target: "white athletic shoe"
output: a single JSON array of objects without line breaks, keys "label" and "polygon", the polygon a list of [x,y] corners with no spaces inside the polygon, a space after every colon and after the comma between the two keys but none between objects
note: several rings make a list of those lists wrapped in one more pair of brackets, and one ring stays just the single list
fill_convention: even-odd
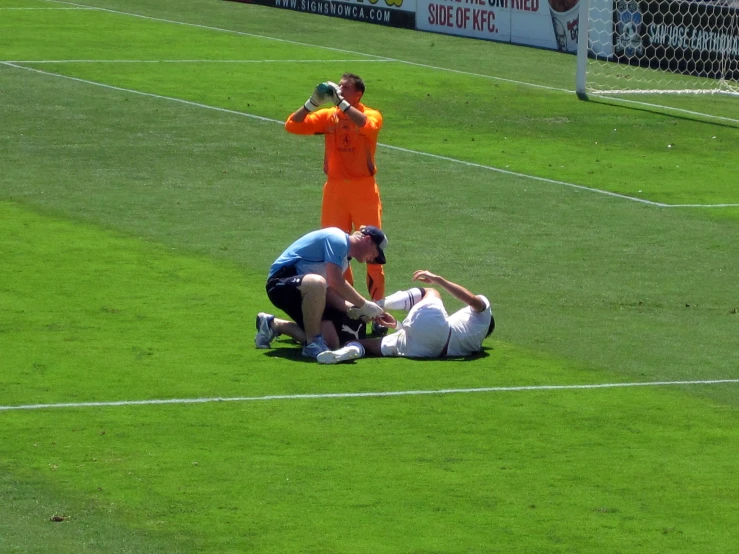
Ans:
[{"label": "white athletic shoe", "polygon": [[335,351],[328,350],[317,355],[317,361],[322,364],[333,364],[341,362],[353,360],[362,357],[364,354],[364,348],[358,343],[349,343],[345,346]]},{"label": "white athletic shoe", "polygon": [[269,348],[272,341],[278,334],[270,327],[273,321],[275,316],[261,311],[257,316],[256,321],[256,325],[257,333],[254,340],[256,348],[261,349]]}]

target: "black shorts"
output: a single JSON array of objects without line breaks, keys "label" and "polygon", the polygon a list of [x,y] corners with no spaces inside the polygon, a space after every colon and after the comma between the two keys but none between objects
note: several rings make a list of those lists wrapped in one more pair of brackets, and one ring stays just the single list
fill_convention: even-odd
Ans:
[{"label": "black shorts", "polygon": [[[301,286],[304,275],[298,275],[294,266],[290,266],[281,269],[266,282],[266,292],[272,304],[286,313],[301,329],[305,330],[302,309],[302,297],[299,288]],[[334,308],[326,306],[321,320],[331,320],[339,333],[346,317],[344,313]]]}]

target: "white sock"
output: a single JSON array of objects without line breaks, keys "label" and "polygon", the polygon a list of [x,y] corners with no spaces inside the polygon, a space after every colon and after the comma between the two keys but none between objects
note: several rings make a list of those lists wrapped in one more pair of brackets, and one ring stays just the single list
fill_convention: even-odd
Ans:
[{"label": "white sock", "polygon": [[356,342],[349,342],[343,347],[335,351],[336,359],[339,361],[343,361],[355,359],[363,357],[365,354],[365,349],[360,343]]},{"label": "white sock", "polygon": [[409,311],[413,306],[423,298],[425,292],[420,288],[414,288],[404,291],[398,291],[388,296],[382,300],[378,301],[378,304],[385,309]]}]

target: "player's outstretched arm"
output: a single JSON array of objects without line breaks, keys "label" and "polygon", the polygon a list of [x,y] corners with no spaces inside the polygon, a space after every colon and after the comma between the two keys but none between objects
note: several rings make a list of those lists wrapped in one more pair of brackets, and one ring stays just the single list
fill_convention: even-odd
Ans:
[{"label": "player's outstretched arm", "polygon": [[486,308],[485,302],[481,298],[462,286],[456,283],[450,281],[441,276],[432,273],[426,270],[418,270],[414,272],[413,280],[437,285],[444,289],[457,299],[471,307],[475,312],[483,312]]}]

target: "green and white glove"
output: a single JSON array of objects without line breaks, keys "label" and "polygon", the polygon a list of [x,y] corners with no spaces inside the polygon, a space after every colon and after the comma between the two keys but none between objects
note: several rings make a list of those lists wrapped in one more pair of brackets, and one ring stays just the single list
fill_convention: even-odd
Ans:
[{"label": "green and white glove", "polygon": [[373,319],[382,315],[383,309],[375,303],[367,300],[361,308],[353,307],[349,308],[347,312],[348,317],[352,319],[362,319],[366,321],[366,319]]},{"label": "green and white glove", "polygon": [[320,108],[320,106],[331,100],[331,87],[329,87],[327,83],[321,83],[316,86],[310,98],[305,102],[304,106],[307,111],[313,112]]},{"label": "green and white glove", "polygon": [[328,80],[327,84],[329,85],[331,97],[330,98],[334,105],[340,108],[345,113],[351,106],[348,101],[346,101],[341,93],[340,86]]}]

